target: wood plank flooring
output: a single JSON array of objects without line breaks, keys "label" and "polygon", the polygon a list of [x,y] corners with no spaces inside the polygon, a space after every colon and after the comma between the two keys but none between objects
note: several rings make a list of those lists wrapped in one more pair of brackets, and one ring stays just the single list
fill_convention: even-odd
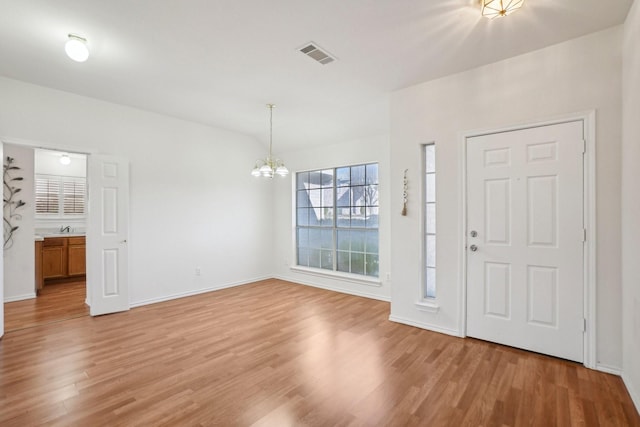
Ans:
[{"label": "wood plank flooring", "polygon": [[47,284],[41,290],[37,298],[6,303],[4,307],[5,311],[5,331],[12,331],[82,316],[89,316],[89,307],[85,304],[86,290],[86,281],[82,279],[74,282]]},{"label": "wood plank flooring", "polygon": [[640,419],[619,377],[586,369],[579,364],[471,339],[460,339],[387,321],[390,304],[275,280],[267,281],[138,308],[126,312],[94,318],[83,317],[7,333],[0,343],[0,426],[50,425],[55,426],[475,426],[640,426]]}]

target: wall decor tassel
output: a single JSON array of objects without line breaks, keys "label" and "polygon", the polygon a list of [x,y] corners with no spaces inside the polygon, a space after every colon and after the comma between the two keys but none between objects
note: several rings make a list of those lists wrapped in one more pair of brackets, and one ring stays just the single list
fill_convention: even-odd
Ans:
[{"label": "wall decor tassel", "polygon": [[408,194],[407,192],[408,188],[408,184],[407,173],[408,169],[404,169],[403,188],[403,207],[401,213],[402,217],[407,215],[407,208]]}]

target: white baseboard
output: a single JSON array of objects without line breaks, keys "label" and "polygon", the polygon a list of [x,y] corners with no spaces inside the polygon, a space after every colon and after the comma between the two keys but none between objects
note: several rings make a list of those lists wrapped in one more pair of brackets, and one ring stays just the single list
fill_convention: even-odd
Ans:
[{"label": "white baseboard", "polygon": [[248,284],[273,278],[269,276],[255,278],[245,281],[227,283],[210,287],[174,294],[143,300],[130,302],[130,308],[132,308],[163,302],[186,297],[192,296],[215,291]]},{"label": "white baseboard", "polygon": [[621,368],[608,366],[607,365],[597,364],[595,368],[595,370],[596,370],[610,374],[621,376],[622,374],[622,370]]},{"label": "white baseboard", "polygon": [[386,302],[390,302],[390,297],[375,294],[351,289],[340,288],[306,281],[302,280],[289,278],[284,276],[275,276],[275,278],[286,281],[303,285],[327,290],[336,292],[343,293],[366,298],[378,300]]},{"label": "white baseboard", "polygon": [[622,375],[622,379],[633,402],[637,410],[640,414],[640,391],[635,388],[634,384],[628,376],[623,372]]},{"label": "white baseboard", "polygon": [[446,328],[422,322],[412,320],[404,318],[398,316],[390,315],[388,320],[395,322],[404,324],[440,333],[457,337],[461,337],[461,336],[458,330]]},{"label": "white baseboard", "polygon": [[36,293],[34,292],[32,293],[26,294],[9,297],[4,298],[5,303],[18,301],[36,298]]}]

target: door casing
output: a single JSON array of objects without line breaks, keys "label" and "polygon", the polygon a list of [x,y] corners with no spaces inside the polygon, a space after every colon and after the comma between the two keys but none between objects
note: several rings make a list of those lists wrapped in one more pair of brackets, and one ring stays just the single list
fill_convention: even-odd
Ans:
[{"label": "door casing", "polygon": [[517,125],[507,127],[461,132],[460,137],[460,169],[462,173],[460,183],[461,187],[460,232],[461,236],[459,262],[460,267],[459,288],[460,302],[459,311],[460,337],[467,337],[467,247],[468,243],[467,222],[467,167],[466,160],[468,139],[473,137],[577,121],[581,121],[584,131],[586,147],[584,158],[584,194],[583,201],[584,222],[586,229],[587,237],[584,247],[583,257],[584,261],[584,311],[583,315],[586,321],[586,330],[584,334],[584,366],[592,369],[596,369],[596,247],[596,156],[595,126],[596,112],[593,110],[559,117],[541,122]]}]

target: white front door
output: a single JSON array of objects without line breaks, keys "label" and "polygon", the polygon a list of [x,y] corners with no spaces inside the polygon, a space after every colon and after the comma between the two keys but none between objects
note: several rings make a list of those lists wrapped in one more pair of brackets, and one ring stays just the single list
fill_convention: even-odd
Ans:
[{"label": "white front door", "polygon": [[128,310],[129,306],[128,279],[128,195],[129,166],[126,160],[110,156],[90,155],[88,164],[89,186],[89,208],[87,236],[87,288],[89,292],[90,313],[92,316]]},{"label": "white front door", "polygon": [[581,362],[583,358],[584,303],[583,266],[584,225],[583,218],[583,158],[584,148],[583,121],[564,123],[467,138],[467,335],[481,339]]}]

